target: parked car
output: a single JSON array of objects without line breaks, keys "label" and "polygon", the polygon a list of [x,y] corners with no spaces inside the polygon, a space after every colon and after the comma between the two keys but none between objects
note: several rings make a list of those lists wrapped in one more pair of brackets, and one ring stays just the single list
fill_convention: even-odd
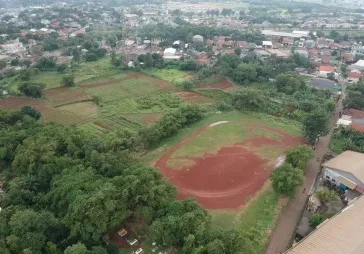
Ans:
[{"label": "parked car", "polygon": [[141,248],[137,249],[137,250],[132,252],[132,254],[138,254],[143,253],[143,249]]},{"label": "parked car", "polygon": [[127,238],[126,240],[128,244],[132,246],[138,242],[138,240],[136,239],[131,238]]},{"label": "parked car", "polygon": [[121,237],[125,236],[127,233],[127,231],[123,228],[122,228],[118,231],[118,235]]}]

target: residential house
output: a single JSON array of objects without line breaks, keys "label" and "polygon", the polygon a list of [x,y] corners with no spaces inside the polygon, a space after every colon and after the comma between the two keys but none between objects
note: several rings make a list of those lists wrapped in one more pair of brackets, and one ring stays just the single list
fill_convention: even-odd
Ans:
[{"label": "residential house", "polygon": [[364,112],[354,109],[344,109],[341,117],[337,122],[337,126],[341,125],[346,126],[350,126],[358,131],[363,132],[364,132]]},{"label": "residential house", "polygon": [[323,165],[324,171],[324,178],[330,181],[340,187],[341,189],[346,190],[348,189],[353,191],[357,191],[364,194],[364,154],[352,151],[345,151],[336,157],[328,161]]},{"label": "residential house", "polygon": [[247,41],[237,41],[236,44],[237,47],[243,48],[247,48],[249,44],[248,43]]},{"label": "residential house", "polygon": [[321,49],[324,48],[329,48],[329,43],[326,38],[321,38],[317,40],[317,48]]},{"label": "residential house", "polygon": [[342,57],[344,62],[349,63],[353,63],[355,60],[355,56],[350,53],[343,53]]},{"label": "residential house", "polygon": [[319,73],[318,75],[319,77],[323,77],[327,78],[329,73],[334,73],[336,79],[338,77],[338,73],[336,72],[337,68],[335,66],[327,65],[320,65],[319,69]]},{"label": "residential house", "polygon": [[254,51],[258,58],[262,60],[265,60],[267,58],[272,54],[262,49],[255,49]]},{"label": "residential house", "polygon": [[348,66],[348,69],[351,70],[355,70],[355,69],[360,71],[364,71],[364,60],[361,60],[357,61],[357,62],[353,64]]},{"label": "residential house", "polygon": [[177,54],[177,50],[174,48],[166,48],[163,53],[163,59],[168,60],[173,60],[178,59],[182,56],[178,55]]},{"label": "residential house", "polygon": [[308,58],[309,54],[307,50],[303,49],[298,49],[293,52],[296,53],[307,58]]},{"label": "residential house", "polygon": [[348,81],[350,83],[358,83],[359,79],[363,76],[362,75],[361,71],[355,69],[351,71],[348,74],[347,82]]},{"label": "residential house", "polygon": [[262,44],[263,48],[273,48],[273,44],[272,41],[263,41]]},{"label": "residential house", "polygon": [[293,46],[294,42],[294,39],[290,37],[283,37],[282,44],[285,46],[289,46],[289,47]]},{"label": "residential house", "polygon": [[[364,247],[364,222],[363,218],[364,210],[364,196],[361,196],[352,202],[340,212],[331,218],[326,220],[317,227],[318,228],[291,248],[284,253],[286,254],[315,254],[352,253],[350,254],[359,253],[363,253]],[[364,161],[364,158],[360,159]]]}]

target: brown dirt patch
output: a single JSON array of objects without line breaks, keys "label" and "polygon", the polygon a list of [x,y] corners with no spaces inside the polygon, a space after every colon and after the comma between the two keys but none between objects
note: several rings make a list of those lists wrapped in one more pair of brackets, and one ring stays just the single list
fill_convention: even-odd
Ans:
[{"label": "brown dirt patch", "polygon": [[206,97],[200,94],[191,92],[177,92],[175,93],[185,101],[187,102],[199,104],[212,103],[216,101],[216,100],[212,98]]},{"label": "brown dirt patch", "polygon": [[133,76],[131,76],[127,75],[127,76],[121,79],[117,79],[104,81],[96,82],[90,82],[81,83],[80,86],[84,88],[93,88],[108,85],[113,84],[117,84],[129,79],[133,78]]},{"label": "brown dirt patch", "polygon": [[233,91],[237,90],[237,86],[236,88],[229,80],[225,79],[222,80],[212,84],[200,84],[196,86],[197,88],[208,89],[218,89],[226,91]]},{"label": "brown dirt patch", "polygon": [[72,88],[63,87],[59,88],[56,88],[45,91],[44,95],[53,106],[59,106],[73,103],[78,102],[90,100],[92,98],[87,94],[86,94],[82,88]]},{"label": "brown dirt patch", "polygon": [[165,89],[173,91],[178,91],[179,89],[174,85],[164,80],[153,77],[142,73],[133,72],[129,75],[131,75],[135,78],[143,80],[148,82],[152,84],[158,88]]},{"label": "brown dirt patch", "polygon": [[249,148],[276,145],[280,147],[290,147],[298,145],[302,143],[302,138],[293,137],[282,131],[272,128],[249,123],[252,129],[255,127],[266,128],[267,130],[274,131],[284,136],[284,140],[273,140],[266,137],[252,137],[243,142],[235,144],[230,147],[222,147],[214,154],[205,153],[202,157],[195,157],[181,158],[194,161],[194,164],[183,166],[181,170],[177,170],[169,165],[168,161],[174,152],[178,150],[180,147],[211,127],[207,126],[199,130],[167,152],[156,162],[155,166],[159,168],[162,173],[172,184],[176,185],[179,191],[179,198],[194,197],[198,200],[201,205],[209,209],[228,209],[237,208],[243,205],[261,189],[268,178],[270,173],[270,169],[274,167],[270,161],[261,157]]},{"label": "brown dirt patch", "polygon": [[152,124],[156,122],[162,118],[163,116],[163,114],[159,113],[152,113],[150,114],[143,114],[142,117],[143,123],[148,124]]}]

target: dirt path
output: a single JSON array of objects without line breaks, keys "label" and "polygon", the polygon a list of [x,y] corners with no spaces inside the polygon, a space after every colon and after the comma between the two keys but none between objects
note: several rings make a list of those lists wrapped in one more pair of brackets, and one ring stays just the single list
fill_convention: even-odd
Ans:
[{"label": "dirt path", "polygon": [[[278,223],[271,237],[270,243],[266,251],[267,254],[275,254],[282,253],[288,248],[292,238],[293,237],[302,212],[305,206],[310,191],[315,181],[315,179],[318,174],[320,166],[320,162],[316,161],[317,156],[321,160],[326,153],[329,152],[329,143],[333,132],[333,128],[337,121],[339,117],[339,112],[343,110],[342,104],[342,100],[340,100],[336,109],[335,115],[333,116],[331,125],[331,129],[330,133],[326,136],[321,138],[316,147],[315,154],[315,158],[310,162],[309,166],[305,171],[305,175],[306,177],[305,182],[296,195],[294,199],[290,200],[280,216]],[[303,191],[304,187],[306,190],[304,194]]]}]

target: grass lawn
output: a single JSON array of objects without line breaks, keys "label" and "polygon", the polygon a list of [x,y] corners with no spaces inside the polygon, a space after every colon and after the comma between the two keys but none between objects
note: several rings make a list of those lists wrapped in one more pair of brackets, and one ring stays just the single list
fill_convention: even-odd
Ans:
[{"label": "grass lawn", "polygon": [[149,161],[153,165],[156,160],[167,151],[172,147],[189,136],[196,131],[201,128],[210,124],[220,121],[233,121],[235,120],[246,121],[254,123],[262,124],[282,130],[294,136],[302,136],[301,126],[298,122],[292,121],[285,119],[275,118],[271,116],[265,114],[253,113],[244,113],[237,111],[231,111],[226,113],[214,114],[204,119],[189,127],[187,127],[182,130],[176,135],[164,141],[155,149],[140,157],[144,161]]},{"label": "grass lawn", "polygon": [[120,83],[107,85],[98,87],[90,88],[85,89],[87,93],[93,96],[98,96],[101,100],[101,102],[106,103],[114,101],[118,101],[125,98],[133,98],[151,94],[153,92],[159,90],[155,86],[145,81],[137,79],[131,79],[120,82]]},{"label": "grass lawn", "polygon": [[40,72],[39,74],[32,77],[31,81],[34,82],[46,84],[46,89],[49,89],[58,87],[62,86],[61,83],[61,82],[63,75],[57,72],[53,71],[48,71],[50,72]]},{"label": "grass lawn", "polygon": [[152,69],[150,70],[143,70],[143,72],[147,74],[164,80],[173,83],[177,83],[183,81],[188,80],[192,77],[191,72],[185,72],[175,69]]},{"label": "grass lawn", "polygon": [[113,67],[111,63],[111,58],[108,56],[93,62],[86,62],[80,63],[77,67],[76,66],[74,71],[75,81],[76,83],[83,82],[87,80],[91,80],[96,78],[116,75],[122,73],[122,71],[118,70],[119,69]]},{"label": "grass lawn", "polygon": [[232,144],[236,143],[241,142],[247,137],[247,132],[250,128],[249,125],[245,125],[240,123],[228,123],[224,124],[218,125],[207,130],[197,137],[191,140],[185,144],[172,155],[172,158],[191,156],[197,157],[201,156],[205,153],[216,153],[221,147],[234,145]]},{"label": "grass lawn", "polygon": [[269,182],[267,183],[256,196],[251,199],[245,207],[235,210],[213,210],[209,212],[212,214],[212,225],[214,228],[227,229],[231,229],[233,228],[239,230],[243,236],[247,236],[252,240],[256,253],[265,253],[266,248],[269,243],[269,238],[271,233],[275,226],[281,211],[284,206],[284,199],[280,200],[278,195],[273,190]]}]

